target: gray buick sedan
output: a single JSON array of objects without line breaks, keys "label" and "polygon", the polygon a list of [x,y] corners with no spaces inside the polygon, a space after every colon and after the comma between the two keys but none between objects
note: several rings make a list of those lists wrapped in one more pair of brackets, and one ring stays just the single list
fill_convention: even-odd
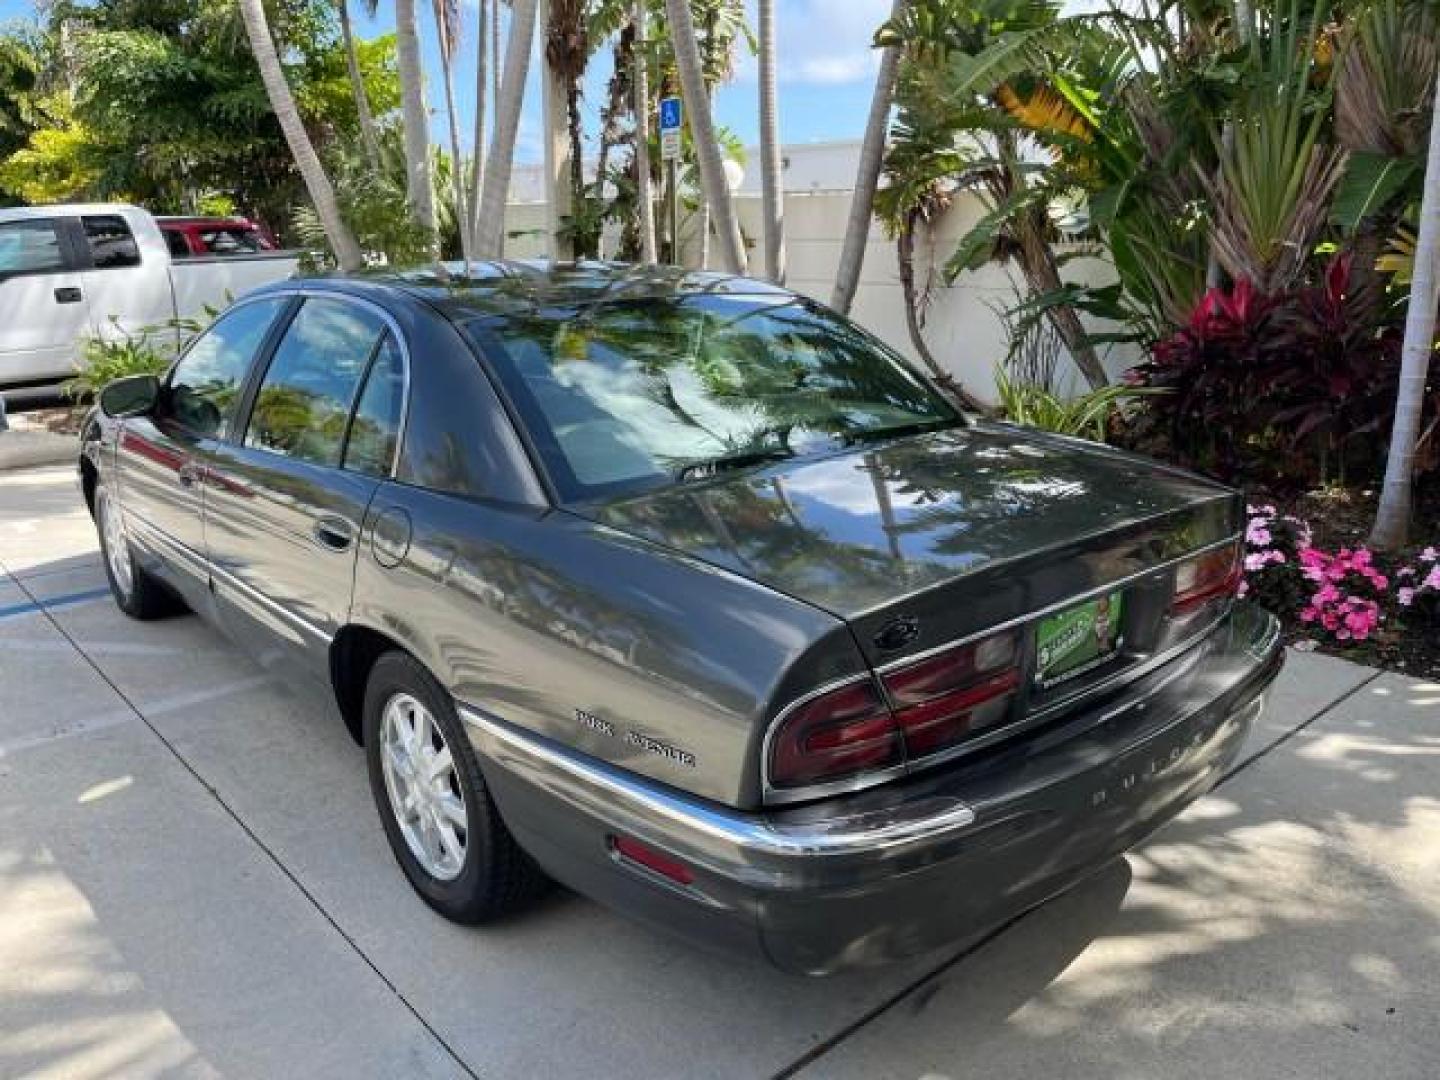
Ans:
[{"label": "gray buick sedan", "polygon": [[666,268],[499,263],[459,273],[285,282],[249,295],[226,311],[163,376],[111,383],[85,428],[80,472],[117,604],[138,619],[187,607],[217,624],[260,663],[325,696],[366,751],[373,797],[395,858],[421,898],[450,919],[480,923],[524,906],[551,877],[624,912],[710,945],[755,952],[788,971],[819,973],[902,958],[992,926],[1064,889],[1140,840],[1207,790],[1234,756],[1282,661],[1275,620],[1240,600],[1243,505],[1235,492],[1160,464],[1097,445],[970,418],[873,336],[805,298],[752,280]]}]

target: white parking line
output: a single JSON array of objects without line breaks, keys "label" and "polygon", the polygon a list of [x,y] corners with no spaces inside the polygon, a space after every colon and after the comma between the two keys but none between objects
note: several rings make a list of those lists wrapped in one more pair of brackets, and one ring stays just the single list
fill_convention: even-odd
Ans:
[{"label": "white parking line", "polygon": [[[27,737],[0,744],[0,759],[42,745],[106,730],[138,719],[128,706],[123,706],[85,719],[78,723],[41,734]],[[168,715],[266,685],[272,682],[271,676],[260,674],[240,679],[232,680],[210,689],[172,696],[138,706],[145,716]]]}]

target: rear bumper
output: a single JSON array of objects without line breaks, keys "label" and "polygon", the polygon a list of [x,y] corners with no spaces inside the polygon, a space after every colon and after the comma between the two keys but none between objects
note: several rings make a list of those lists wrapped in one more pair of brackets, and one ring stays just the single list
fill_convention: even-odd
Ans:
[{"label": "rear bumper", "polygon": [[[470,708],[461,708],[502,815],[521,844],[558,880],[631,915],[722,948],[758,951],[782,969],[815,974],[900,959],[984,930],[1065,889],[1157,828],[1210,788],[1235,756],[1284,659],[1274,618],[1243,603],[1197,648],[1111,697],[1018,744],[855,796],[765,813],[745,813],[697,799],[543,740]],[[615,855],[607,839],[618,832],[664,850],[693,868],[694,882],[684,887]]]}]

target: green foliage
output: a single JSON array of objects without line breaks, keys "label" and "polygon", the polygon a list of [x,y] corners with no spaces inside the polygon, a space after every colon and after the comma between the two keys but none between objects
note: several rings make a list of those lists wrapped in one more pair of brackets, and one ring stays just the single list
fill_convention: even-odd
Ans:
[{"label": "green foliage", "polygon": [[[157,212],[191,212],[219,202],[282,227],[305,194],[253,60],[238,8],[231,0],[102,0],[84,4],[62,1],[40,8],[42,21],[29,29],[0,31],[0,177],[1,184],[33,202],[82,197],[138,200]],[[358,123],[333,5],[327,0],[282,0],[266,5],[289,80],[314,141],[321,150],[357,135]],[[370,99],[379,115],[394,108],[399,98],[393,34],[359,43],[359,58]],[[14,115],[28,116],[19,144],[9,135]],[[19,54],[31,75],[6,85]]]},{"label": "green foliage", "polygon": [[1307,19],[1298,0],[1281,1],[1269,14],[1269,20],[1254,33],[1239,65],[1244,76],[1230,115],[1210,118],[1211,134],[1218,151],[1218,167],[1214,175],[1216,203],[1213,243],[1216,256],[1233,279],[1251,281],[1264,293],[1287,289],[1299,283],[1326,221],[1330,199],[1344,168],[1344,153],[1323,140],[1336,64],[1322,63],[1316,49],[1329,7],[1325,2],[1314,4]]},{"label": "green foliage", "polygon": [[[433,260],[428,235],[414,220],[408,208],[406,167],[402,131],[397,123],[382,126],[379,132],[380,164],[376,169],[367,159],[358,140],[331,146],[325,161],[343,215],[368,259],[398,267],[419,265]],[[432,147],[432,183],[443,258],[459,258],[460,245],[449,156]],[[306,203],[295,210],[292,226],[302,246],[313,251],[327,251],[326,234],[313,208]]]},{"label": "green foliage", "polygon": [[156,345],[156,334],[148,330],[137,335],[121,334],[113,338],[94,337],[82,342],[79,373],[63,386],[64,394],[74,400],[91,398],[111,381],[138,374],[161,374],[167,369],[173,357],[172,353]]},{"label": "green foliage", "polygon": [[40,204],[82,200],[98,194],[98,184],[104,165],[95,133],[72,115],[72,110],[62,97],[46,101],[47,124],[31,131],[26,142],[0,161],[0,189],[8,191],[25,203]]},{"label": "green foliage", "polygon": [[1011,378],[1003,368],[997,367],[994,374],[1001,416],[1011,422],[1056,433],[1103,442],[1107,440],[1112,421],[1138,399],[1158,391],[1125,385],[1112,385],[1074,397],[1067,397],[1043,386]]}]

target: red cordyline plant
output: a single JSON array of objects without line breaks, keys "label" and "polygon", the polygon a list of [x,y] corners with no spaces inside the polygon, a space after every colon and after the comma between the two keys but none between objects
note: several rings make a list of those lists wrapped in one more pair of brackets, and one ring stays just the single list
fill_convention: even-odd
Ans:
[{"label": "red cordyline plant", "polygon": [[1245,281],[1207,292],[1183,328],[1152,347],[1150,359],[1132,370],[1130,381],[1170,391],[1147,402],[1149,430],[1139,435],[1164,438],[1172,455],[1187,464],[1230,479],[1246,478],[1285,483],[1312,483],[1343,471],[1347,460],[1375,456],[1392,419],[1399,366],[1398,336],[1368,301],[1350,296],[1350,256],[1332,258],[1318,284],[1267,297]]}]

